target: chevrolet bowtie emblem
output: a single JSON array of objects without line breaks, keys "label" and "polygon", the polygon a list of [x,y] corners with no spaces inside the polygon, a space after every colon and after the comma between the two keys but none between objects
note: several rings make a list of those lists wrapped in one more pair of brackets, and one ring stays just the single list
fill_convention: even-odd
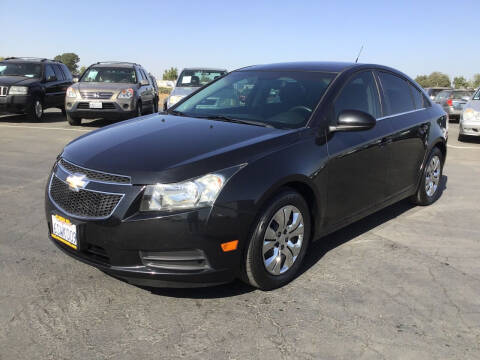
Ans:
[{"label": "chevrolet bowtie emblem", "polygon": [[66,179],[67,184],[69,185],[70,189],[76,192],[77,192],[81,189],[83,189],[87,186],[89,182],[87,176],[83,174],[78,173],[74,173],[76,174],[69,175]]}]

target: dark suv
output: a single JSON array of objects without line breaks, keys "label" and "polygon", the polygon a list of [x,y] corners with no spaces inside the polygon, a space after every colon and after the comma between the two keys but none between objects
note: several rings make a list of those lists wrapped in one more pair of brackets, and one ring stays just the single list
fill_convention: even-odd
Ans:
[{"label": "dark suv", "polygon": [[0,62],[0,113],[9,114],[30,114],[35,121],[42,121],[45,108],[60,108],[65,115],[64,104],[64,100],[67,88],[72,84],[72,75],[67,67],[63,63],[52,60],[36,58],[24,58],[10,57]]},{"label": "dark suv", "polygon": [[158,111],[158,93],[156,85],[147,71],[139,64],[124,62],[100,62],[90,66],[82,75],[78,82],[68,89],[65,100],[65,105],[67,112],[67,120],[72,125],[80,125],[82,118],[104,118],[114,120],[122,120]]}]

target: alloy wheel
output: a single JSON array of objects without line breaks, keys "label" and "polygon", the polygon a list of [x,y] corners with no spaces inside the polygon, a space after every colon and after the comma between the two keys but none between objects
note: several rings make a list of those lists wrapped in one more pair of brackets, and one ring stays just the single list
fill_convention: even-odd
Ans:
[{"label": "alloy wheel", "polygon": [[304,236],[304,222],[302,214],[295,206],[287,205],[278,210],[271,219],[266,230],[264,237],[262,250],[264,266],[269,273],[273,275],[279,275],[284,273],[293,266],[301,250]]},{"label": "alloy wheel", "polygon": [[429,164],[426,170],[425,181],[425,188],[426,194],[431,198],[435,193],[437,191],[440,180],[441,168],[441,162],[439,156],[435,155],[431,159]]},{"label": "alloy wheel", "polygon": [[36,99],[34,107],[35,113],[35,114],[38,119],[42,117],[43,113],[43,107],[40,101]]}]

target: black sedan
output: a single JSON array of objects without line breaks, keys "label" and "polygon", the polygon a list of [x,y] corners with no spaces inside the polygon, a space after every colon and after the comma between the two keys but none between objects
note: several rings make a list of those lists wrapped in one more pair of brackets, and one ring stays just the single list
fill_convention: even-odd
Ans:
[{"label": "black sedan", "polygon": [[446,114],[439,106],[434,105],[418,85],[407,76],[391,68],[375,65],[315,62],[311,63],[289,63],[248,67],[232,72],[185,98],[165,113],[145,116],[103,128],[76,139],[65,147],[55,163],[46,189],[46,216],[50,237],[57,246],[73,257],[131,283],[147,286],[202,286],[223,283],[239,278],[258,288],[269,289],[283,286],[295,277],[309,248],[310,242],[407,197],[418,205],[430,205],[441,195],[442,168],[446,157]]}]

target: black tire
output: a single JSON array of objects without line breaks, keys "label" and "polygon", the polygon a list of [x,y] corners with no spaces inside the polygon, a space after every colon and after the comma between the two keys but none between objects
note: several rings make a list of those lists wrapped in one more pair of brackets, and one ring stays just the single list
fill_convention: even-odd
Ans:
[{"label": "black tire", "polygon": [[[417,205],[426,206],[430,205],[436,201],[440,197],[442,190],[442,180],[444,160],[443,154],[441,150],[437,147],[432,149],[432,150],[423,169],[422,176],[419,187],[416,194],[411,198],[412,202]],[[439,161],[439,176],[438,174],[439,181],[437,185],[436,190],[432,194],[428,194],[426,187],[427,176],[427,172],[430,172],[429,167],[434,157],[438,157]]]},{"label": "black tire", "polygon": [[158,106],[159,99],[157,98],[154,99],[153,109],[153,113],[158,113],[159,105]]},{"label": "black tire", "polygon": [[61,108],[60,110],[61,110],[63,116],[66,117],[67,115],[65,108]]},{"label": "black tire", "polygon": [[138,101],[137,106],[136,113],[137,111],[136,117],[139,117],[143,115],[143,107],[141,101]]},{"label": "black tire", "polygon": [[29,112],[33,121],[36,122],[40,122],[43,120],[44,116],[44,112],[43,101],[39,98],[38,97],[33,99],[30,111]]},{"label": "black tire", "polygon": [[68,122],[71,126],[77,126],[81,125],[81,123],[82,119],[78,117],[72,116],[70,114],[66,113],[66,117]]},{"label": "black tire", "polygon": [[466,142],[468,140],[467,136],[459,134],[458,137],[458,141],[462,142]]},{"label": "black tire", "polygon": [[[310,240],[311,222],[310,212],[307,204],[303,197],[297,192],[289,189],[285,189],[268,202],[259,216],[249,242],[244,261],[243,280],[253,286],[265,290],[274,289],[285,285],[295,278],[302,264]],[[271,274],[267,269],[264,258],[264,237],[269,226],[275,214],[286,206],[294,206],[301,214],[303,218],[303,226],[304,232],[300,250],[292,265],[283,273],[276,275]],[[279,255],[281,259],[280,267],[281,269],[286,260],[285,255]],[[279,248],[279,243],[283,242],[285,238],[275,240],[275,248]],[[280,245],[283,252],[290,249],[286,246]],[[292,217],[285,223],[288,224]],[[272,233],[276,233],[277,229]]]}]

